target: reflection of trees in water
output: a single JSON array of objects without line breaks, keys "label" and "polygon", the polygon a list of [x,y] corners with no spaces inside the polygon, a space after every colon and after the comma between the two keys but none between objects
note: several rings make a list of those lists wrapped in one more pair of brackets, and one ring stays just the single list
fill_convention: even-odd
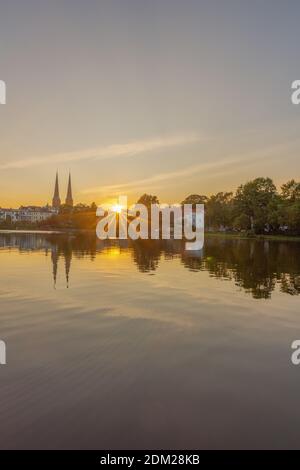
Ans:
[{"label": "reflection of trees in water", "polygon": [[130,242],[130,246],[132,250],[132,254],[134,263],[138,266],[139,271],[144,272],[149,272],[154,271],[158,268],[160,259],[163,254],[166,259],[171,259],[175,257],[179,257],[179,254],[181,250],[182,241],[158,240],[155,241],[151,240],[137,240]]},{"label": "reflection of trees in water", "polygon": [[158,267],[162,251],[161,243],[158,239],[157,243],[154,243],[149,240],[137,240],[131,244],[133,252],[133,260],[137,265],[141,272],[148,272],[155,271]]},{"label": "reflection of trees in water", "polygon": [[78,259],[84,259],[88,258],[92,261],[96,260],[97,253],[103,250],[117,246],[120,250],[127,249],[128,245],[128,241],[110,241],[104,242],[96,238],[94,234],[81,233],[75,235],[51,234],[48,238],[51,244],[51,257],[53,269],[53,277],[54,285],[56,285],[57,274],[58,270],[58,262],[61,257],[64,258],[66,283],[67,287],[69,287],[69,282],[71,265],[71,261],[73,256]]},{"label": "reflection of trees in water", "polygon": [[291,295],[300,295],[300,243],[294,242],[265,241],[217,238],[206,238],[204,249],[200,252],[188,252],[184,250],[184,243],[180,241],[161,240],[113,241],[104,242],[99,240],[92,234],[84,234],[69,235],[57,234],[0,234],[0,247],[11,248],[17,248],[21,251],[43,251],[46,255],[51,254],[54,285],[57,278],[59,260],[64,259],[64,268],[67,286],[69,282],[72,257],[94,260],[99,252],[117,246],[120,252],[130,250],[133,261],[142,273],[153,273],[158,267],[162,257],[167,260],[179,257],[183,266],[192,272],[206,271],[213,277],[224,280],[233,280],[237,286],[252,294],[253,298],[269,298],[276,285],[279,284],[281,292]]},{"label": "reflection of trees in water", "polygon": [[254,298],[269,298],[275,287],[276,283],[280,284],[281,291],[294,295],[300,294],[300,284],[299,280],[300,266],[300,244],[289,242],[288,243],[248,240],[216,239],[211,239],[207,238],[203,252],[203,259],[197,262],[194,258],[183,257],[182,261],[187,268],[195,270],[198,263],[198,270],[206,270],[213,276],[223,279],[234,279],[236,285],[244,289],[252,294]]},{"label": "reflection of trees in water", "polygon": [[281,287],[281,291],[288,294],[293,295],[298,295],[300,292],[300,275],[290,274],[284,273],[282,274],[281,275],[280,281]]},{"label": "reflection of trees in water", "polygon": [[224,280],[233,280],[237,286],[252,294],[255,299],[268,299],[279,282],[281,291],[293,295],[300,295],[300,244],[288,242],[277,242],[235,239],[207,238],[204,248],[200,253],[184,251],[184,244],[178,241],[139,241],[132,243],[133,259],[141,272],[151,272],[157,269],[162,256],[168,259],[180,256],[182,264],[191,271],[206,271],[213,277]]},{"label": "reflection of trees in water", "polygon": [[75,257],[79,259],[88,257],[92,260],[94,260],[96,256],[97,250],[97,240],[95,236],[87,235],[84,234],[70,235],[69,236],[60,234],[54,235],[52,234],[48,236],[48,240],[51,242],[52,246],[54,246],[64,255],[68,256],[68,252],[71,250]]}]

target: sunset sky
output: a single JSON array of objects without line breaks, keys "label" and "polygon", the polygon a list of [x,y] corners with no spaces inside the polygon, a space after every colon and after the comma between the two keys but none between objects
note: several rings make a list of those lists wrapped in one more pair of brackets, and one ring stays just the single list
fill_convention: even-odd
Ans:
[{"label": "sunset sky", "polygon": [[299,50],[300,1],[186,0],[14,0],[0,1],[0,78],[7,83],[7,105],[0,105],[0,207],[51,203],[56,169],[60,176],[61,199],[65,198],[69,168],[72,173],[75,202],[102,202],[121,193],[127,195],[132,201],[145,192],[157,194],[162,202],[178,202],[190,193],[209,194],[224,190],[234,190],[239,184],[257,176],[270,176],[279,185],[288,179],[300,177],[300,106],[291,105],[291,82],[300,78]]}]

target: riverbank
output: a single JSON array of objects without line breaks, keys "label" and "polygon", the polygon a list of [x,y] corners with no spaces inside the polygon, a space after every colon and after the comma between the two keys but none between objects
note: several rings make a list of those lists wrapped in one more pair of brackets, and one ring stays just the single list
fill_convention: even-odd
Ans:
[{"label": "riverbank", "polygon": [[52,230],[30,229],[0,229],[0,234],[3,233],[3,234],[7,233],[24,234],[65,234],[63,235],[70,234],[93,234],[96,232],[93,230],[71,229]]},{"label": "riverbank", "polygon": [[[215,237],[220,238],[234,239],[257,240],[289,241],[300,242],[300,236],[278,235],[249,235],[245,233],[241,233],[211,232],[205,232],[205,238],[211,238]],[[44,230],[36,229],[38,230],[28,229],[29,230],[23,229],[18,230],[14,229],[0,229],[0,233],[7,234],[11,233],[20,234],[43,234],[47,235],[56,234],[54,235],[63,234],[61,235],[84,234],[89,235],[94,234],[96,235],[94,230],[74,229],[50,230]]]},{"label": "riverbank", "polygon": [[65,232],[58,231],[50,230],[52,231],[44,230],[34,230],[30,229],[26,230],[27,229],[21,230],[14,230],[6,229],[2,229],[1,228],[0,233],[6,234],[5,233],[10,234],[8,233],[25,234],[52,234],[67,233]]},{"label": "riverbank", "polygon": [[289,241],[300,242],[300,236],[278,235],[248,235],[244,233],[236,233],[214,232],[205,232],[205,237],[215,237],[232,239],[236,239],[259,240],[264,240],[285,241]]}]

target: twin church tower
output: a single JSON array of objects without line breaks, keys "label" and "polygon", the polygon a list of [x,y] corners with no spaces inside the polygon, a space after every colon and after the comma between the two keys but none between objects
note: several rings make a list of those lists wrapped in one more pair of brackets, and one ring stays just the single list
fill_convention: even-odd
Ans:
[{"label": "twin church tower", "polygon": [[[54,195],[52,201],[52,206],[57,209],[59,209],[61,205],[61,201],[59,193],[59,192],[58,171],[56,174],[55,186]],[[71,180],[71,174],[69,174],[68,186],[66,199],[64,203],[68,206],[73,207],[72,187]]]}]

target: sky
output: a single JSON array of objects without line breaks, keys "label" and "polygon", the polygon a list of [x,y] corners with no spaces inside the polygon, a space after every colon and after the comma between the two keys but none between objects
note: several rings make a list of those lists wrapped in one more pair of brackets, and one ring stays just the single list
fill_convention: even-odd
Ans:
[{"label": "sky", "polygon": [[271,0],[84,0],[0,0],[0,79],[7,83],[7,105],[0,105],[0,207],[52,203],[55,173],[59,172],[61,199],[66,196],[68,171],[72,173],[73,189],[75,202],[102,203],[123,194],[133,202],[145,192],[157,195],[162,202],[178,202],[191,193],[210,195],[219,191],[234,191],[238,185],[259,176],[270,176],[278,186],[290,179],[300,177],[300,107],[291,104],[291,83],[300,77],[299,52],[299,30],[300,2]]}]

